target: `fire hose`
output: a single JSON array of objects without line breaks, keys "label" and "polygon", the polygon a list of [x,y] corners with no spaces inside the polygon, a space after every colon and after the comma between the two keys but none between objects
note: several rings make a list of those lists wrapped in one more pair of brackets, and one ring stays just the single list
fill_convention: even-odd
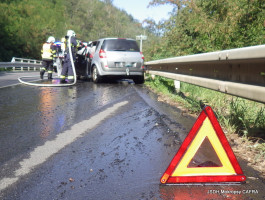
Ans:
[{"label": "fire hose", "polygon": [[74,76],[74,81],[73,83],[59,84],[46,84],[36,83],[28,82],[21,80],[24,78],[31,78],[40,77],[38,76],[27,76],[19,77],[18,80],[22,83],[27,85],[43,87],[62,87],[75,85],[77,81],[76,70],[75,72],[75,67],[73,59],[71,44],[71,37],[73,36],[70,36],[68,40],[68,46],[70,57],[71,65],[73,70]]}]

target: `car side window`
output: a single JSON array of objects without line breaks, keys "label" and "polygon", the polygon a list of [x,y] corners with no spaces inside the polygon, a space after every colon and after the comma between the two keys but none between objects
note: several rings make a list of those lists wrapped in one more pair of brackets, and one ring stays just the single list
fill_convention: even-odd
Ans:
[{"label": "car side window", "polygon": [[97,41],[96,46],[96,50],[97,52],[100,42],[101,41]]}]

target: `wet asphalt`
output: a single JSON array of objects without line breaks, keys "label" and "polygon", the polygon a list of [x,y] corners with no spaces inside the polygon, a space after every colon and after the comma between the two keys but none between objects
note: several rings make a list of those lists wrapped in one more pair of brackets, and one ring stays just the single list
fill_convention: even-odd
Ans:
[{"label": "wet asphalt", "polygon": [[180,110],[158,101],[156,96],[141,85],[135,85],[127,81],[111,83],[94,84],[90,82],[78,81],[77,85],[69,87],[50,88],[21,85],[0,88],[0,189],[0,199],[7,200],[48,200],[53,199],[88,200],[159,199],[265,199],[264,189],[265,183],[258,172],[249,167],[245,161],[238,159],[241,166],[247,178],[247,182],[241,185],[219,186],[160,186],[160,179],[195,121],[192,117],[182,115]]}]

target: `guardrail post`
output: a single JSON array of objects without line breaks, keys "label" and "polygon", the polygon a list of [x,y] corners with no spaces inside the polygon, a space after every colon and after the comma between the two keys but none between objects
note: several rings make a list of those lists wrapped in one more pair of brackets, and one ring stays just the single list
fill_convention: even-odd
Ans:
[{"label": "guardrail post", "polygon": [[175,91],[178,93],[180,92],[180,81],[176,80],[174,80]]}]

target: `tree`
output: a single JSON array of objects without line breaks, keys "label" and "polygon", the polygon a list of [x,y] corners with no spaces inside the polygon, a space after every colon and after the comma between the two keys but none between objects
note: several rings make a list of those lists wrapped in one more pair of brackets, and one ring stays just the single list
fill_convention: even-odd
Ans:
[{"label": "tree", "polygon": [[0,0],[0,23],[1,27],[0,38],[0,61],[10,61],[13,56],[19,57],[40,59],[41,54],[40,52],[42,44],[46,41],[49,36],[54,36],[58,40],[65,35],[68,29],[74,30],[77,34],[78,39],[85,41],[89,41],[98,39],[102,37],[129,37],[133,38],[142,32],[142,26],[124,11],[114,7],[111,0],[104,1],[94,0],[37,0],[8,0],[10,1]]},{"label": "tree", "polygon": [[149,6],[156,6],[163,5],[167,4],[172,5],[176,8],[174,8],[177,12],[178,14],[180,10],[181,10],[188,0],[152,0],[149,4]]},{"label": "tree", "polygon": [[[166,48],[171,56],[175,56],[200,53],[248,46],[254,45],[265,44],[264,34],[265,35],[264,25],[265,7],[264,0],[240,0],[236,1],[232,0],[211,0],[207,1],[203,0],[188,0],[186,1],[181,1],[182,6],[177,13],[172,13],[171,17],[166,24],[163,39],[163,47],[157,48],[157,54],[163,57],[167,54],[161,54],[161,49]],[[179,1],[154,0],[150,3],[156,5],[168,3],[179,3]],[[157,58],[156,54],[153,55]]]}]

